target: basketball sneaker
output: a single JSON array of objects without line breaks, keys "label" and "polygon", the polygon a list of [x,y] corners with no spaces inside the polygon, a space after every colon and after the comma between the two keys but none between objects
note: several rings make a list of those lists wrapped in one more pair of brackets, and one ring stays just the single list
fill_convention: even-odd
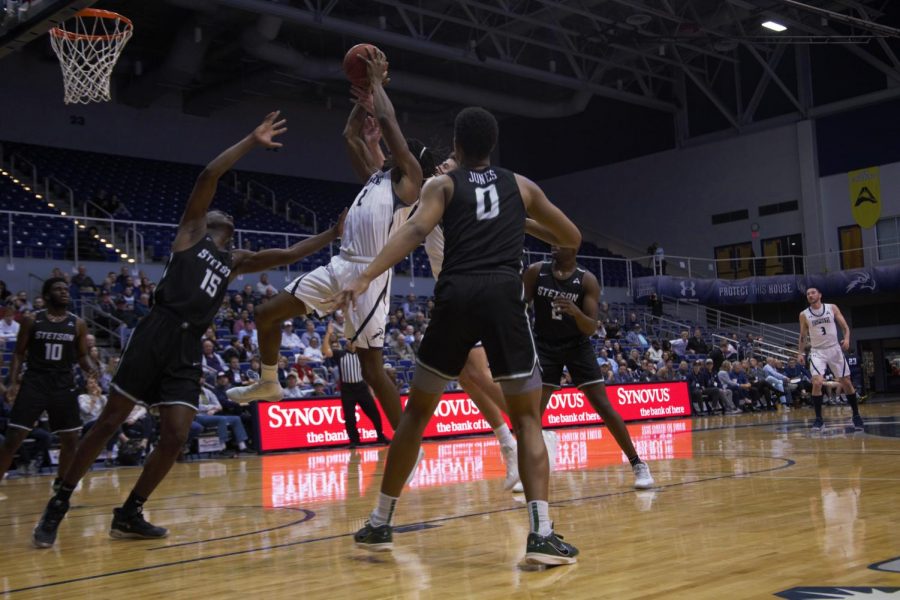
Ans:
[{"label": "basketball sneaker", "polygon": [[227,390],[226,394],[229,399],[240,404],[246,404],[254,400],[273,402],[282,400],[283,397],[281,385],[276,381],[259,381],[250,385],[246,386],[233,387]]},{"label": "basketball sneaker", "polygon": [[531,532],[527,538],[526,551],[522,564],[529,565],[561,565],[572,564],[576,562],[576,558],[579,553],[578,549],[563,540],[561,536],[552,531],[548,536],[541,536],[537,533]]},{"label": "basketball sneaker", "polygon": [[542,432],[548,455],[549,469],[552,473],[556,468],[556,462],[558,451],[558,437],[555,431],[543,430]]},{"label": "basketball sneaker", "polygon": [[822,429],[824,424],[822,419],[820,418],[816,418],[811,426],[811,430],[814,431],[821,431]]},{"label": "basketball sneaker", "polygon": [[515,443],[511,445],[501,445],[501,451],[506,469],[506,474],[503,486],[505,490],[512,490],[518,482],[520,483],[518,468],[517,447]]},{"label": "basketball sneaker", "polygon": [[131,514],[126,513],[123,508],[116,508],[109,533],[110,537],[120,539],[156,539],[168,537],[168,530],[164,528],[155,526],[145,520],[141,510]]},{"label": "basketball sneaker", "polygon": [[33,531],[32,542],[35,547],[40,549],[51,548],[55,542],[59,525],[67,512],[69,508],[69,501],[59,499],[54,496],[48,503],[42,516],[39,522]]},{"label": "basketball sneaker", "polygon": [[418,455],[415,464],[406,481],[404,485],[409,485],[414,479],[418,468],[425,455],[424,450],[420,447],[418,451]]},{"label": "basketball sneaker", "polygon": [[856,431],[864,431],[864,423],[860,415],[853,415],[852,420],[853,424]]},{"label": "basketball sneaker", "polygon": [[386,524],[376,527],[367,520],[364,526],[354,534],[354,540],[356,547],[375,552],[388,551],[393,549],[392,532],[392,525]]},{"label": "basketball sneaker", "polygon": [[518,480],[514,485],[511,490],[514,493],[524,493],[524,486],[521,481],[522,480]]},{"label": "basketball sneaker", "polygon": [[633,465],[633,472],[635,477],[634,488],[643,490],[651,488],[656,484],[650,472],[649,467],[646,463],[642,462]]}]

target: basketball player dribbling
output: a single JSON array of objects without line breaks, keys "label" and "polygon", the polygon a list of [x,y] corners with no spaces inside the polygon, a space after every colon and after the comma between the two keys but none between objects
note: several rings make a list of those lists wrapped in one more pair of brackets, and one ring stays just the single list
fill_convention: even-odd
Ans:
[{"label": "basketball player dribbling", "polygon": [[[388,64],[383,53],[379,51],[367,55],[373,110],[390,152],[393,166],[384,170],[373,156],[361,164],[354,150],[366,121],[366,110],[359,101],[351,111],[345,133],[355,171],[366,183],[348,210],[340,252],[329,263],[297,278],[271,300],[258,309],[256,314],[262,369],[260,381],[249,386],[230,388],[227,393],[230,399],[243,404],[253,400],[278,401],[283,397],[277,376],[281,324],[286,320],[315,311],[320,317],[333,312],[329,300],[368,266],[388,240],[398,208],[414,203],[419,196],[423,180],[423,172],[433,173],[434,166],[431,154],[421,142],[404,138],[396,118],[393,106],[384,90]],[[373,389],[392,427],[397,428],[401,411],[399,391],[384,372],[382,351],[390,297],[391,272],[385,272],[351,310],[346,311],[347,321],[345,332],[354,342],[365,380]]]},{"label": "basketball player dribbling", "polygon": [[547,453],[541,433],[540,404],[540,371],[527,317],[520,274],[526,214],[548,229],[562,246],[577,247],[582,239],[579,231],[532,181],[490,163],[490,154],[497,142],[498,127],[494,116],[483,109],[471,107],[459,112],[454,123],[454,149],[461,168],[428,181],[422,192],[419,208],[380,252],[374,261],[334,299],[342,307],[364,297],[369,284],[415,249],[441,221],[446,241],[443,269],[435,289],[435,309],[421,345],[409,399],[390,447],[377,505],[364,527],[353,536],[357,545],[368,550],[390,550],[393,546],[391,518],[407,478],[416,464],[422,436],[448,382],[458,377],[474,345],[481,340],[495,380],[500,382],[518,439],[519,473],[524,487],[531,530],[526,543],[524,563],[544,565],[572,564],[579,551],[555,534],[549,517],[548,498],[549,471]]},{"label": "basketball player dribbling", "polygon": [[596,276],[576,263],[576,249],[551,246],[552,260],[531,264],[523,276],[526,302],[533,302],[535,315],[534,330],[543,379],[542,412],[546,407],[554,390],[559,389],[563,368],[567,368],[576,387],[581,390],[605,423],[631,464],[635,478],[634,488],[649,490],[655,483],[646,464],[640,458],[622,418],[609,402],[604,381],[589,338],[595,332],[601,288]]},{"label": "basketball player dribbling", "polygon": [[284,120],[279,121],[279,112],[273,112],[250,134],[210,162],[197,179],[176,232],[170,257],[155,293],[155,301],[150,313],[136,327],[124,351],[111,385],[109,400],[93,428],[81,441],[56,493],[49,502],[32,536],[33,544],[40,549],[52,547],[76,486],[114,433],[126,419],[137,403],[160,412],[160,440],[147,460],[139,478],[123,506],[114,509],[110,536],[117,538],[150,539],[167,537],[167,530],[147,522],[143,516],[144,503],[167,474],[183,447],[198,409],[201,374],[201,339],[221,306],[229,284],[237,275],[256,272],[293,263],[321,249],[339,236],[344,217],[330,230],[285,249],[271,249],[255,252],[232,248],[234,225],[232,217],[218,210],[209,211],[219,180],[241,157],[256,147],[276,148],[282,145],[273,139],[286,131]]},{"label": "basketball player dribbling", "polygon": [[[809,287],[805,295],[810,306],[799,314],[800,333],[798,344],[798,362],[803,365],[805,361],[803,350],[808,335],[810,344],[810,369],[812,376],[812,397],[816,416],[811,428],[816,431],[821,430],[823,426],[822,409],[823,400],[822,389],[826,369],[830,368],[834,376],[838,380],[852,410],[852,420],[854,428],[859,431],[864,430],[864,424],[859,412],[857,395],[850,376],[850,369],[844,354],[850,348],[850,328],[838,307],[833,304],[822,303],[822,294],[816,287]],[[842,338],[838,340],[837,325],[842,329]]]}]

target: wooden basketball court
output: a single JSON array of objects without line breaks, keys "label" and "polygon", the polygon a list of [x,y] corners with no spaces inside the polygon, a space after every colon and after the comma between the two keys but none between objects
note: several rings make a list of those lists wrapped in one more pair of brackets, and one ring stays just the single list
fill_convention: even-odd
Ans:
[{"label": "wooden basketball court", "polygon": [[847,432],[848,408],[825,409],[829,427],[815,438],[805,429],[813,411],[646,422],[629,426],[641,455],[649,462],[659,489],[647,491],[632,490],[632,474],[606,428],[561,429],[558,467],[551,480],[551,513],[560,532],[583,552],[577,565],[534,572],[517,568],[528,530],[523,498],[502,491],[503,468],[497,443],[491,436],[427,443],[424,465],[398,505],[394,553],[370,554],[354,548],[350,537],[371,510],[379,484],[384,448],[327,451],[178,464],[147,506],[148,519],[172,530],[164,541],[124,541],[107,538],[112,508],[121,503],[138,474],[137,467],[95,471],[86,477],[53,550],[32,550],[29,535],[49,495],[50,477],[8,480],[0,484],[0,590],[9,598],[238,598],[541,598],[760,598],[803,586],[900,588],[896,557],[900,557],[900,403],[865,404],[866,433]]}]

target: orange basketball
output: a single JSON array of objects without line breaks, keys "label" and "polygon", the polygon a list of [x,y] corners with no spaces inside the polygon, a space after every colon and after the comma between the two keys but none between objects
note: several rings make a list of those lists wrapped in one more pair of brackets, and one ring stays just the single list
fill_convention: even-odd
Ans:
[{"label": "orange basketball", "polygon": [[377,51],[378,49],[373,45],[365,43],[361,43],[354,46],[347,51],[343,60],[343,69],[347,77],[352,84],[359,87],[365,88],[369,88],[367,65],[364,59],[369,51]]}]

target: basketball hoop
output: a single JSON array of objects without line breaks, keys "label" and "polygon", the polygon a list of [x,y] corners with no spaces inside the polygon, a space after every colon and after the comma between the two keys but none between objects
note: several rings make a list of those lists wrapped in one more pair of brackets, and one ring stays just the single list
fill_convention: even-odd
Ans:
[{"label": "basketball hoop", "polygon": [[133,33],[133,24],[127,17],[108,11],[88,8],[79,11],[72,19],[50,30],[51,45],[60,61],[63,76],[65,104],[110,101],[110,78],[118,57]]}]

